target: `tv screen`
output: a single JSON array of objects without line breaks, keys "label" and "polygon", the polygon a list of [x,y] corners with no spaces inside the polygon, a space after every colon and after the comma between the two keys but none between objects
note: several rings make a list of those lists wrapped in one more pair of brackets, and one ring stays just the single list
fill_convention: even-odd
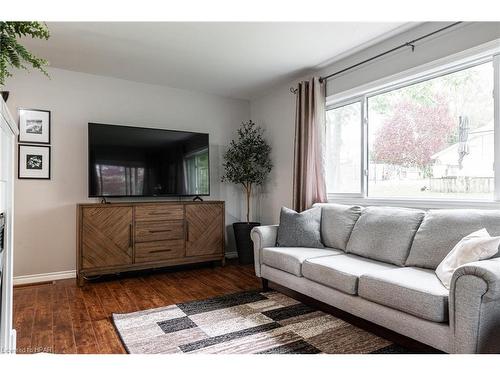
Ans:
[{"label": "tv screen", "polygon": [[88,123],[89,185],[89,197],[191,196],[210,195],[209,151],[209,134],[114,125]]}]

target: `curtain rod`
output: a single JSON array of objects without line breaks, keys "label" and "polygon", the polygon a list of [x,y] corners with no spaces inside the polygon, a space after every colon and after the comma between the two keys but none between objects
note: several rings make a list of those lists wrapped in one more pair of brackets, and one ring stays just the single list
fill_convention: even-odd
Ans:
[{"label": "curtain rod", "polygon": [[[320,77],[320,82],[326,81],[328,79],[360,66],[367,63],[398,50],[407,47],[411,47],[413,53],[415,49],[415,43],[448,29],[456,26],[462,23],[461,20],[460,22],[456,22],[424,35],[415,39],[409,41],[386,51],[378,54],[372,57],[338,71],[323,77]],[[296,93],[297,89],[293,88],[289,88],[292,93]]]}]

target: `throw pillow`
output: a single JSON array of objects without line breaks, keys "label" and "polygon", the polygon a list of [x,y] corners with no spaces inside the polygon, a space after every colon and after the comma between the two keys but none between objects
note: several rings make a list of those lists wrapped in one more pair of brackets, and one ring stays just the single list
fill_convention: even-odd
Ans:
[{"label": "throw pillow", "polygon": [[492,257],[497,254],[500,243],[500,237],[491,237],[485,228],[484,228],[468,235],[458,242],[452,250],[439,265],[435,272],[437,276],[446,288],[450,289],[451,280],[454,272],[457,268],[467,263],[487,259]]},{"label": "throw pillow", "polygon": [[277,237],[277,246],[282,247],[298,247],[325,248],[321,241],[320,227],[321,225],[321,207],[315,207],[300,213],[286,207],[282,207],[280,215],[280,220]]}]

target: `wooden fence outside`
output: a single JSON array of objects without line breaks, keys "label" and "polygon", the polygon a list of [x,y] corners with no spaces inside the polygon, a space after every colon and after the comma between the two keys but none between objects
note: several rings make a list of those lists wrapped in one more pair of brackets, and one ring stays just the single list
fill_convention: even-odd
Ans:
[{"label": "wooden fence outside", "polygon": [[494,191],[494,177],[476,177],[456,176],[451,177],[430,178],[430,191],[444,193],[490,193]]}]

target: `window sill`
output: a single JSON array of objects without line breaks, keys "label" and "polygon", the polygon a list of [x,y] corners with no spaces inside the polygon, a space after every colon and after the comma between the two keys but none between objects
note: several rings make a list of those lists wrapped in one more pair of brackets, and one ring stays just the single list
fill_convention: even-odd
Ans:
[{"label": "window sill", "polygon": [[455,200],[425,199],[399,198],[375,198],[353,197],[344,197],[336,195],[328,195],[328,203],[334,203],[355,205],[368,206],[386,206],[405,207],[425,209],[467,208],[486,209],[500,209],[500,201],[474,200]]}]

